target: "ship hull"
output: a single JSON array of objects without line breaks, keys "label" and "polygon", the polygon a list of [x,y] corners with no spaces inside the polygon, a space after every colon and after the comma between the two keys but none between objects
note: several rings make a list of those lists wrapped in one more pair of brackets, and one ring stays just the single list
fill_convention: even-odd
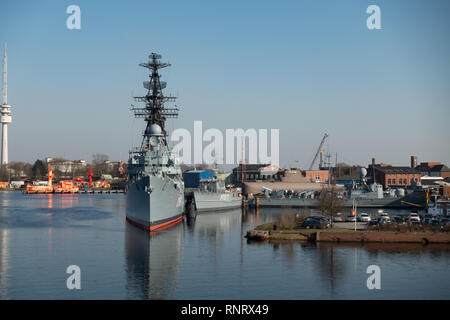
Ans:
[{"label": "ship hull", "polygon": [[[377,199],[355,199],[358,208],[405,208],[416,207],[402,202],[404,201],[421,206],[426,206],[426,201],[425,197],[422,193],[403,196],[405,197],[397,197]],[[321,200],[313,199],[278,198],[265,198],[261,197],[256,199],[249,199],[249,207],[291,207],[295,208],[308,207],[321,207]],[[353,199],[347,199],[342,202],[341,206],[351,208],[353,205]]]},{"label": "ship hull", "polygon": [[196,206],[198,212],[207,211],[219,211],[231,209],[240,207],[242,202],[241,198],[230,193],[200,192],[196,191],[194,194]]},{"label": "ship hull", "polygon": [[156,176],[143,176],[128,184],[126,206],[126,219],[132,224],[146,230],[155,231],[165,229],[178,223],[183,220],[183,204],[184,196],[183,191],[174,187],[174,183],[170,180]]}]

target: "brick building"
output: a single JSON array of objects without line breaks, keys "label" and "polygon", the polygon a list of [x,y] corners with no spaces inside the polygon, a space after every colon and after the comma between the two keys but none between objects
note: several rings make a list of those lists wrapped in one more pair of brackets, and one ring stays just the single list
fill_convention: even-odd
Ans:
[{"label": "brick building", "polygon": [[414,185],[418,182],[420,182],[421,175],[420,171],[414,168],[397,166],[385,165],[369,165],[368,173],[373,177],[373,171],[375,174],[375,182],[382,184],[384,188],[393,187],[406,187]]},{"label": "brick building", "polygon": [[328,182],[329,172],[328,170],[307,170],[303,172],[303,175],[309,180],[307,181],[316,182]]},{"label": "brick building", "polygon": [[352,182],[356,182],[360,180],[361,176],[360,175],[361,166],[338,165],[338,166],[330,168],[331,180],[336,183],[339,184],[351,184]]},{"label": "brick building", "polygon": [[[427,174],[428,176],[433,177],[440,177],[444,179],[450,177],[450,168],[449,168],[445,165],[438,163],[440,164],[436,164],[428,168],[428,170],[424,170]],[[423,169],[420,171],[423,172]]]}]

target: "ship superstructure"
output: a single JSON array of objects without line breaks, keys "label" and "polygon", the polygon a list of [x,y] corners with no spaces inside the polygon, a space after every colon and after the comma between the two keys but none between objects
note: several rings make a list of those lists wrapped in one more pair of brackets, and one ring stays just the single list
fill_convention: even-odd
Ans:
[{"label": "ship superstructure", "polygon": [[165,124],[167,118],[173,118],[178,116],[178,110],[176,106],[171,108],[165,107],[165,103],[175,101],[175,97],[164,95],[162,91],[166,86],[166,82],[160,81],[161,77],[158,70],[170,66],[169,63],[160,62],[161,56],[152,52],[149,56],[149,61],[139,65],[150,70],[150,80],[143,83],[144,87],[148,91],[145,96],[134,97],[136,102],[141,102],[145,105],[141,107],[132,106],[136,118],[143,118],[146,124],[140,147],[130,151],[127,172],[127,201],[126,216],[128,221],[145,229],[153,231],[168,227],[182,220],[184,207],[184,187],[180,168],[171,155],[171,151],[167,142],[167,132]]}]

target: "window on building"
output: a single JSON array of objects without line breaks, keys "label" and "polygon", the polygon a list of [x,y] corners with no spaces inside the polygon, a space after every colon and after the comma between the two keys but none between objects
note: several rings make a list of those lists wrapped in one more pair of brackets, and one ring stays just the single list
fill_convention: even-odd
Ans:
[{"label": "window on building", "polygon": [[402,183],[402,179],[399,179],[399,183],[401,186]]},{"label": "window on building", "polygon": [[403,181],[406,186],[407,183],[407,179],[404,179]]},{"label": "window on building", "polygon": [[391,179],[388,179],[388,185],[392,184],[391,183]]},{"label": "window on building", "polygon": [[394,184],[396,184],[396,179],[392,179],[392,184],[396,185]]}]

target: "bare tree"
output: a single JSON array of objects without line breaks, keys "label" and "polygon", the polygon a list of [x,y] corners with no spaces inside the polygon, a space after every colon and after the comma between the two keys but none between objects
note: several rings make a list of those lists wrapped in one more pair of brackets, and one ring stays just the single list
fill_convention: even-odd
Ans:
[{"label": "bare tree", "polygon": [[330,217],[331,226],[333,226],[333,221],[337,213],[341,211],[343,207],[343,199],[338,196],[338,193],[335,185],[332,185],[328,188],[323,188],[321,192],[319,197],[320,203],[320,207],[321,211]]},{"label": "bare tree", "polygon": [[93,163],[92,161],[93,167],[93,171],[94,175],[99,176],[107,171],[107,164],[106,162],[110,159],[109,158],[107,155],[103,154],[94,154],[93,157]]},{"label": "bare tree", "polygon": [[4,164],[0,166],[0,181],[3,182],[8,182],[9,180],[9,170],[8,165]]},{"label": "bare tree", "polygon": [[26,175],[25,170],[25,163],[23,162],[12,162],[8,165],[10,169],[11,180],[12,179],[19,179],[24,176]]}]

